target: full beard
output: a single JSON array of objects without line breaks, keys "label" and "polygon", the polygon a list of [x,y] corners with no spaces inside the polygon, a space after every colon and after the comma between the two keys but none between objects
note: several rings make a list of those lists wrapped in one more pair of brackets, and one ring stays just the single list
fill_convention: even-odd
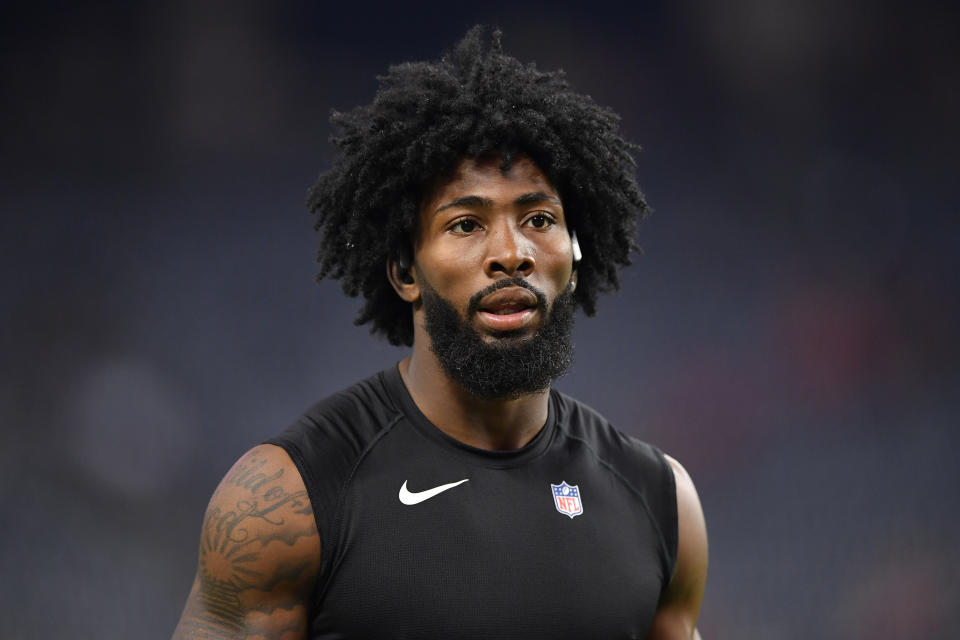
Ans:
[{"label": "full beard", "polygon": [[[513,399],[548,389],[552,382],[566,373],[573,361],[572,333],[575,307],[571,287],[561,292],[548,307],[544,294],[520,278],[513,278],[500,281],[473,296],[467,309],[467,320],[462,320],[454,306],[427,285],[421,287],[425,316],[425,328],[431,340],[431,348],[447,375],[476,397],[484,399]],[[520,332],[503,332],[495,334],[493,342],[486,342],[468,320],[475,315],[481,298],[505,286],[520,286],[536,294],[540,308],[546,315],[542,327],[529,337]]]}]

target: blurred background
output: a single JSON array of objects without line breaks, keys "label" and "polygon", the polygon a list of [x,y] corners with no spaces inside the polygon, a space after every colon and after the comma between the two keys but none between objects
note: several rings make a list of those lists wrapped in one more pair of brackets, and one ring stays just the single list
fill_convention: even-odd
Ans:
[{"label": "blurred background", "polygon": [[406,356],[351,324],[360,303],[343,297],[336,282],[314,283],[315,238],[303,203],[306,189],[333,159],[328,113],[368,102],[388,64],[437,57],[477,21],[502,26],[506,51],[545,69],[565,68],[574,87],[620,112],[627,137],[643,145],[637,175],[656,213],[640,229],[644,252],[625,273],[621,293],[601,300],[599,316],[578,322],[576,366],[557,386],[598,408],[623,430],[658,445],[685,463],[699,487],[711,538],[711,566],[700,625],[704,638],[947,639],[960,627],[960,473],[958,467],[960,273],[958,15],[955,5],[900,7],[863,0],[755,0],[550,4],[393,4],[178,1],[106,5],[60,2],[6,3],[0,23],[3,136],[0,142],[0,378],[3,463],[0,467],[0,623],[3,638],[168,638],[192,583],[202,509],[221,476],[243,451],[283,429],[314,401]]}]

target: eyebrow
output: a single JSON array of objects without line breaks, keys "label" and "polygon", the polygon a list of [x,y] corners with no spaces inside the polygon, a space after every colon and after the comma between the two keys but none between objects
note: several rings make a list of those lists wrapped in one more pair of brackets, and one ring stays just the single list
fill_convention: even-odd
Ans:
[{"label": "eyebrow", "polygon": [[[446,209],[454,207],[479,207],[490,208],[494,206],[493,200],[474,195],[470,195],[457,198],[450,202],[441,206],[435,210],[434,215]],[[548,201],[562,206],[560,199],[541,191],[524,194],[515,199],[513,204],[519,206]]]},{"label": "eyebrow", "polygon": [[436,214],[446,209],[454,207],[493,207],[493,201],[488,198],[484,198],[474,195],[457,198],[450,202],[439,207],[434,213]]}]

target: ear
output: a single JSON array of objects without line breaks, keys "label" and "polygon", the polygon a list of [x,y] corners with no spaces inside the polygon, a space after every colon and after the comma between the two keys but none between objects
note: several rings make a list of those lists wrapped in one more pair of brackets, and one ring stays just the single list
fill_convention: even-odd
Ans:
[{"label": "ear", "polygon": [[415,276],[415,270],[413,265],[408,266],[401,266],[397,260],[393,258],[388,258],[386,265],[387,278],[398,295],[406,302],[415,303],[420,300],[420,289]]},{"label": "ear", "polygon": [[575,265],[571,273],[570,279],[568,285],[569,291],[571,294],[576,290],[578,273]]}]

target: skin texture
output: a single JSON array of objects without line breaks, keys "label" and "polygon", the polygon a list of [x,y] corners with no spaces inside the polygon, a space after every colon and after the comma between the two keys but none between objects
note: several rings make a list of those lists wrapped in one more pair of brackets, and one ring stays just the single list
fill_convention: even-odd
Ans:
[{"label": "skin texture", "polygon": [[[415,339],[411,356],[400,363],[400,372],[416,404],[427,417],[450,436],[476,447],[492,450],[517,449],[527,444],[542,429],[548,414],[548,390],[510,399],[478,399],[447,377],[432,351],[425,328],[422,296],[426,286],[450,302],[486,341],[522,338],[535,332],[545,319],[539,310],[510,338],[503,338],[477,314],[467,317],[469,298],[502,278],[522,277],[552,301],[562,292],[577,285],[570,238],[560,197],[541,171],[530,159],[520,156],[506,173],[501,171],[499,158],[464,159],[449,179],[437,183],[421,205],[412,265],[404,272],[393,262],[387,264],[387,276],[400,297],[413,305]],[[210,501],[202,529],[197,575],[174,639],[271,638],[290,640],[306,637],[310,601],[319,569],[320,541],[301,477],[285,452],[268,444],[247,452],[227,474]],[[676,479],[679,529],[678,558],[673,578],[660,603],[648,640],[672,640],[700,638],[695,628],[706,579],[707,541],[702,510],[691,478],[679,463],[669,458]]]},{"label": "skin texture", "polygon": [[273,445],[260,445],[244,455],[225,476],[211,498],[202,525],[197,574],[180,621],[173,635],[174,639],[227,639],[254,638],[291,640],[306,637],[308,605],[319,567],[320,543],[311,506],[299,473],[285,452]]}]

